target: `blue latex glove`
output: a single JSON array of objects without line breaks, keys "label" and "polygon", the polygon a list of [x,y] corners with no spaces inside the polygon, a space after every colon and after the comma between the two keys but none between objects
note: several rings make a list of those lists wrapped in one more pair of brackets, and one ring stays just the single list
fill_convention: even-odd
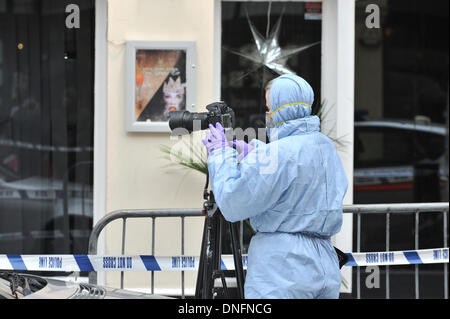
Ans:
[{"label": "blue latex glove", "polygon": [[254,146],[251,144],[249,144],[242,140],[234,140],[229,142],[230,146],[235,147],[238,153],[238,157],[237,158],[238,162],[242,161],[243,158],[250,152],[254,149]]},{"label": "blue latex glove", "polygon": [[218,121],[215,128],[212,124],[209,124],[209,126],[210,132],[206,132],[206,140],[202,140],[203,144],[207,147],[208,153],[210,153],[214,150],[221,148],[222,148],[228,145],[225,134],[224,129]]}]

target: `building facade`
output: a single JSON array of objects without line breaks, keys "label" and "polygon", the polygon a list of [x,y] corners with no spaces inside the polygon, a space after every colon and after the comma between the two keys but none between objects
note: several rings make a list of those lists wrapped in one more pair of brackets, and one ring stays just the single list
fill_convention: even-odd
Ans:
[{"label": "building facade", "polygon": [[[440,1],[425,6],[419,1],[385,0],[262,1],[178,0],[116,0],[18,1],[2,0],[0,4],[0,106],[3,119],[1,153],[0,249],[7,253],[87,253],[87,239],[93,225],[109,212],[126,209],[202,208],[205,177],[201,172],[181,168],[167,159],[160,145],[172,146],[186,139],[171,137],[166,119],[156,116],[157,104],[167,108],[205,112],[205,106],[215,101],[224,101],[235,110],[237,125],[243,129],[264,127],[264,84],[281,73],[293,72],[308,80],[315,92],[314,112],[321,111],[321,131],[334,139],[349,181],[344,204],[448,201],[448,23],[448,2]],[[181,255],[181,224],[178,218],[157,219],[154,235],[151,220],[127,220],[125,254],[150,254],[155,237],[154,255]],[[186,218],[184,254],[199,255],[203,224],[203,218]],[[121,254],[122,224],[114,221],[101,236],[98,254]],[[159,272],[155,274],[155,294],[180,294],[181,273]],[[333,243],[343,251],[353,252],[354,220],[346,214],[341,232],[333,238]],[[124,288],[147,291],[151,281],[151,273],[125,272]],[[382,249],[374,239],[379,232],[374,226],[380,221],[367,219],[362,250]],[[99,283],[119,287],[120,273],[99,273]],[[342,292],[352,292],[352,268],[344,267]],[[193,293],[196,278],[194,272],[185,272],[186,294]],[[435,218],[428,221],[430,234],[443,223]],[[180,103],[170,102],[169,89],[178,90]],[[187,140],[198,144],[204,133],[195,131]],[[274,59],[267,58],[267,50],[274,54],[285,53]],[[424,239],[423,248],[435,244]],[[133,42],[137,51],[129,51]],[[145,87],[151,80],[157,85]],[[142,96],[144,103],[136,102]]]}]

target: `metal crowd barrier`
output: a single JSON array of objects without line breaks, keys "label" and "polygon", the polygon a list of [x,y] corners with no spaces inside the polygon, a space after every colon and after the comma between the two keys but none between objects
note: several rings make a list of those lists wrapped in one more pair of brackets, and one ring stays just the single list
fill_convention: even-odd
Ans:
[{"label": "metal crowd barrier", "polygon": [[[389,251],[390,241],[390,214],[415,214],[415,250],[419,249],[419,213],[441,212],[443,215],[443,248],[448,248],[448,230],[447,226],[448,220],[449,202],[443,202],[441,203],[424,203],[402,204],[376,204],[354,205],[344,205],[343,212],[347,214],[356,214],[357,220],[357,252],[360,252],[361,240],[361,214],[386,214],[386,251]],[[126,222],[129,218],[152,218],[152,255],[154,255],[155,245],[155,219],[166,217],[177,217],[181,218],[181,255],[184,255],[184,221],[185,217],[197,217],[204,216],[199,209],[153,209],[151,210],[119,210],[109,213],[99,220],[92,230],[89,241],[89,255],[97,255],[97,249],[98,239],[103,229],[111,222],[118,219],[122,219],[122,232],[121,255],[125,254]],[[448,300],[448,263],[444,263],[444,298]],[[419,299],[419,271],[417,263],[415,266],[415,297]],[[386,266],[386,298],[390,299],[389,279],[389,266]],[[357,265],[357,297],[359,300],[361,296],[360,283],[360,267]],[[97,283],[97,273],[93,270],[89,275],[89,283]],[[181,294],[183,299],[185,294],[184,289],[184,271],[181,272]],[[151,273],[151,293],[154,293],[154,270]],[[243,245],[242,230],[242,222],[241,224],[240,238],[241,250]],[[120,287],[123,288],[123,278],[124,274],[122,270],[121,274]]]},{"label": "metal crowd barrier", "polygon": [[[415,214],[415,227],[414,231],[415,237],[414,249],[419,250],[419,213],[441,212],[443,215],[443,248],[448,248],[448,230],[447,226],[448,220],[449,202],[444,202],[440,203],[422,203],[400,204],[376,204],[358,205],[344,206],[344,213],[351,213],[357,215],[357,252],[360,252],[361,236],[361,214],[369,214],[367,213],[377,214],[381,213],[386,215],[386,251],[389,251],[390,247],[390,214]],[[444,298],[448,300],[448,263],[444,263]],[[415,298],[419,299],[419,265],[415,264]],[[390,299],[390,279],[389,266],[386,266],[386,299]],[[360,280],[360,267],[357,267],[357,299],[361,299]]]},{"label": "metal crowd barrier", "polygon": [[[181,255],[184,255],[184,217],[198,217],[203,216],[201,209],[152,209],[150,210],[118,210],[107,214],[97,222],[92,231],[89,240],[88,254],[97,255],[97,247],[99,235],[106,225],[115,220],[122,219],[122,232],[121,255],[125,254],[126,220],[130,218],[152,218],[152,255],[154,255],[155,249],[155,219],[165,217],[181,217]],[[89,283],[97,283],[97,273],[93,271],[89,273]],[[154,270],[151,273],[151,293],[154,294]],[[181,272],[182,297],[184,298],[184,271]],[[120,288],[123,289],[123,282],[124,274],[122,270],[120,281]]]}]

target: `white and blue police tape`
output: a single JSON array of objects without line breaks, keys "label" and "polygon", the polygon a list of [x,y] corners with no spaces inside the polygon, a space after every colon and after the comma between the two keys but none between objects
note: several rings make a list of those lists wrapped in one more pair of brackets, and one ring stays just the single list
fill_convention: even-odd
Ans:
[{"label": "white and blue police tape", "polygon": [[[0,255],[0,270],[17,270],[40,271],[62,271],[66,272],[79,271],[150,271],[173,270],[195,270],[198,268],[199,256],[163,256],[141,255],[128,256],[122,255]],[[222,256],[224,260],[226,256]]]},{"label": "white and blue police tape", "polygon": [[377,252],[351,253],[346,253],[349,259],[345,266],[371,266],[375,265],[379,266],[388,265],[402,265],[419,264],[442,263],[448,263],[449,261],[448,248],[437,248],[433,249],[413,250],[399,251]]},{"label": "white and blue police tape", "polygon": [[[197,270],[199,263],[199,256],[169,256],[135,255],[132,256],[120,255],[5,255],[0,255],[0,270],[39,271],[61,271],[65,272],[80,271],[174,271]],[[418,264],[449,263],[448,248],[436,248],[434,249],[382,252],[348,253],[349,259],[345,266],[402,265]],[[222,255],[221,265],[221,269],[226,270],[233,270],[234,266],[233,255]],[[247,255],[243,255],[243,264],[245,270],[247,267]]]}]

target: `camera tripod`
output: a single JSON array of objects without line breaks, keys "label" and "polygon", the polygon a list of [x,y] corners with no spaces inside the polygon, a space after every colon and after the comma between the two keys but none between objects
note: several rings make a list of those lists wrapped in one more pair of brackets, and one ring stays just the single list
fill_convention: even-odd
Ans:
[{"label": "camera tripod", "polygon": [[203,212],[206,214],[205,219],[197,279],[196,285],[195,298],[200,299],[215,299],[218,295],[218,290],[214,286],[215,279],[220,277],[222,284],[225,297],[230,298],[227,285],[226,284],[224,272],[221,268],[222,240],[222,233],[224,225],[230,228],[231,244],[236,276],[238,298],[244,299],[244,277],[241,251],[237,236],[237,224],[229,222],[224,219],[216,202],[212,191],[208,191],[209,175],[207,171],[205,190],[204,188],[204,199],[206,200],[203,205]]}]

